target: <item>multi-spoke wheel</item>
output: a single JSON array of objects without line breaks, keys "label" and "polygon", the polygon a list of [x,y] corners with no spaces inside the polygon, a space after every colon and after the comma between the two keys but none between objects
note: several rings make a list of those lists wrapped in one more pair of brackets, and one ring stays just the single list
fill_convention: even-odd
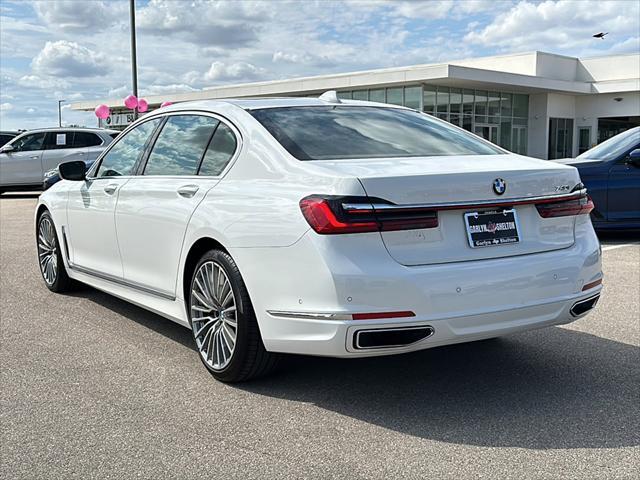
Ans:
[{"label": "multi-spoke wheel", "polygon": [[200,265],[195,274],[191,296],[191,320],[197,347],[205,363],[215,370],[224,369],[229,363],[232,357],[236,343],[237,335],[236,302],[229,279],[223,269],[217,262],[208,261]]},{"label": "multi-spoke wheel", "polygon": [[234,261],[227,253],[217,250],[212,250],[203,255],[193,271],[190,285],[188,307],[194,339],[202,361],[215,378],[229,382],[246,380],[264,374],[275,366],[276,356],[267,352],[264,348],[252,306],[243,280]]},{"label": "multi-spoke wheel", "polygon": [[50,214],[45,211],[38,219],[36,231],[37,241],[37,251],[40,270],[45,283],[50,290],[57,292],[62,292],[68,290],[72,282],[67,275],[62,258],[54,224]]}]

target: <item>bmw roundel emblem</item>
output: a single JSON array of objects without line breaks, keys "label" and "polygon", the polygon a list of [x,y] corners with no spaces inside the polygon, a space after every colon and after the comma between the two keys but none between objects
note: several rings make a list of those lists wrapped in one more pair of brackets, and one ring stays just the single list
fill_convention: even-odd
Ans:
[{"label": "bmw roundel emblem", "polygon": [[501,195],[505,193],[506,189],[506,181],[501,178],[496,178],[493,182],[493,188],[494,192],[498,195]]}]

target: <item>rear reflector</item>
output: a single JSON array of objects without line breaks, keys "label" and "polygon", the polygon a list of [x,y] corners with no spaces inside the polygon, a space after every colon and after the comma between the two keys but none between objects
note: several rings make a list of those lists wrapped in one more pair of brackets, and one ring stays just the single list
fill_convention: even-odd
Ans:
[{"label": "rear reflector", "polygon": [[584,195],[576,199],[550,203],[544,203],[536,204],[536,207],[541,217],[546,218],[581,215],[582,214],[589,214],[594,208],[593,202],[588,195],[584,194]]},{"label": "rear reflector", "polygon": [[584,285],[582,289],[582,291],[585,291],[596,287],[602,284],[602,279],[599,279],[597,280]]},{"label": "rear reflector", "polygon": [[351,315],[353,320],[360,320],[383,319],[396,318],[411,317],[415,317],[414,312],[410,311],[399,311],[397,312],[386,312],[364,313],[355,313]]},{"label": "rear reflector", "polygon": [[[372,202],[379,204],[389,204],[385,201],[376,198],[311,195],[300,200],[300,207],[303,215],[313,230],[320,234],[339,234],[404,230],[433,228],[438,226],[438,218],[436,210],[417,210],[401,211],[376,209]],[[365,207],[357,209],[345,209],[344,204]]]}]

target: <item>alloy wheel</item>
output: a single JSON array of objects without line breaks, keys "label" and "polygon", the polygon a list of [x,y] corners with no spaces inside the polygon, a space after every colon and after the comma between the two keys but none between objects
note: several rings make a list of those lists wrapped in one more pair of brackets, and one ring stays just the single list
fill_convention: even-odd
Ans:
[{"label": "alloy wheel", "polygon": [[200,265],[194,276],[190,298],[191,322],[196,345],[205,363],[214,370],[222,370],[228,365],[233,356],[237,338],[237,329],[236,302],[232,287],[228,277],[221,265],[213,261],[206,261]]},{"label": "alloy wheel", "polygon": [[40,268],[45,282],[49,285],[53,285],[56,280],[58,273],[57,244],[55,232],[52,222],[49,217],[44,216],[39,223],[38,232],[38,252]]}]

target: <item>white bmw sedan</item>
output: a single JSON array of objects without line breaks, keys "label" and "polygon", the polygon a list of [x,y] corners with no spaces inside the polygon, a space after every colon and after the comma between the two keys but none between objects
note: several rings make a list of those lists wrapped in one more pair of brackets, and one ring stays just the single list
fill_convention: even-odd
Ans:
[{"label": "white bmw sedan", "polygon": [[162,108],[138,120],[115,140],[87,172],[83,161],[60,164],[61,181],[41,196],[36,211],[37,248],[42,275],[49,290],[63,293],[79,281],[156,312],[191,329],[201,360],[215,378],[228,382],[246,380],[271,370],[280,353],[346,357],[386,355],[487,338],[574,321],[596,305],[602,286],[600,247],[588,214],[593,207],[575,168],[512,154],[451,124],[403,107],[339,99],[330,92],[317,99],[267,99],[192,102]]}]

